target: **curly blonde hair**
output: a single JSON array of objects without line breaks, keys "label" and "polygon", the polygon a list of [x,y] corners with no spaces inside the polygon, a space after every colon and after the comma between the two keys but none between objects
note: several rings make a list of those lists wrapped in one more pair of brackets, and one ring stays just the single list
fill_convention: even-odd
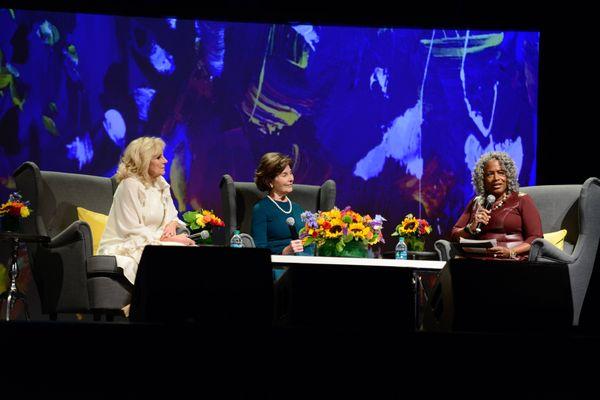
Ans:
[{"label": "curly blonde hair", "polygon": [[154,158],[162,154],[165,147],[165,143],[161,138],[155,137],[140,137],[129,143],[124,152],[120,162],[116,176],[117,183],[129,177],[134,176],[138,178],[145,184],[151,184],[154,180],[148,173],[150,161]]},{"label": "curly blonde hair", "polygon": [[254,180],[259,190],[267,192],[271,190],[271,183],[288,165],[293,169],[293,160],[288,156],[284,154],[275,152],[270,152],[263,155],[255,172]]},{"label": "curly blonde hair", "polygon": [[516,165],[514,161],[507,152],[492,152],[484,153],[478,160],[472,173],[472,184],[477,195],[482,197],[485,196],[484,179],[484,170],[486,163],[493,159],[497,160],[502,168],[507,172],[507,190],[508,194],[519,191],[518,175]]}]

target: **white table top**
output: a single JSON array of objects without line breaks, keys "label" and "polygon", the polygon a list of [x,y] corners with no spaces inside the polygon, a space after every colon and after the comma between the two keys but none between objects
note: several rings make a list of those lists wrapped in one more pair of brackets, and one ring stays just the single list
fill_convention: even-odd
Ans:
[{"label": "white table top", "polygon": [[395,267],[415,269],[440,270],[445,266],[446,261],[420,260],[403,260],[389,259],[367,258],[334,257],[306,256],[279,255],[272,255],[271,260],[274,265],[289,265],[293,264],[316,265],[345,265],[368,266],[378,266]]}]

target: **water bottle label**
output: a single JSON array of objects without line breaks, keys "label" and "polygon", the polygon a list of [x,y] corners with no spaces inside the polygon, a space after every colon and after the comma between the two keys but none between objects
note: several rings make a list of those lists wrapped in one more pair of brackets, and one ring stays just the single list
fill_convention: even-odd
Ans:
[{"label": "water bottle label", "polygon": [[408,259],[406,251],[397,251],[395,255],[396,260],[397,259],[406,260]]}]

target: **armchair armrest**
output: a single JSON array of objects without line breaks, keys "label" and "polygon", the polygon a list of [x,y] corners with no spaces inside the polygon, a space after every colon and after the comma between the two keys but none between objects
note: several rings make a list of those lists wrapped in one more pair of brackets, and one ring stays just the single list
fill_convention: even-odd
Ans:
[{"label": "armchair armrest", "polygon": [[529,254],[529,261],[551,262],[572,263],[577,260],[573,255],[569,255],[564,252],[545,239],[536,239],[531,243],[531,248]]},{"label": "armchair armrest", "polygon": [[244,233],[240,233],[240,237],[242,238],[243,246],[248,248],[252,248],[256,247],[253,238],[250,234]]},{"label": "armchair armrest", "polygon": [[437,240],[434,245],[435,250],[438,254],[440,260],[443,261],[447,261],[454,257],[455,254],[450,242],[447,240]]},{"label": "armchair armrest", "polygon": [[123,276],[123,269],[117,266],[116,258],[114,256],[100,255],[96,256],[88,257],[86,261],[87,266],[87,270],[88,276],[97,275],[101,275],[105,276],[108,275]]},{"label": "armchair armrest", "polygon": [[75,221],[64,230],[57,235],[53,237],[47,247],[51,249],[55,249],[69,245],[78,241],[83,241],[85,244],[85,256],[92,256],[92,239],[91,230],[87,222],[81,221]]}]

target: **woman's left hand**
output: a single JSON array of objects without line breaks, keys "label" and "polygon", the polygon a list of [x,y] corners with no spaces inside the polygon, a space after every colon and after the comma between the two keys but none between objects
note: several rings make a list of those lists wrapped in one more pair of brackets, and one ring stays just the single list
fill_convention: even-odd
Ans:
[{"label": "woman's left hand", "polygon": [[163,242],[175,242],[183,244],[188,246],[192,246],[196,243],[185,234],[178,234],[180,235],[176,235],[162,239],[160,240]]},{"label": "woman's left hand", "polygon": [[510,258],[511,254],[510,253],[510,249],[509,249],[505,247],[498,246],[490,248],[487,251],[488,256],[490,256],[496,258]]},{"label": "woman's left hand", "polygon": [[160,239],[161,240],[170,238],[176,235],[177,221],[173,221],[168,224],[165,227],[163,231],[162,235]]}]

